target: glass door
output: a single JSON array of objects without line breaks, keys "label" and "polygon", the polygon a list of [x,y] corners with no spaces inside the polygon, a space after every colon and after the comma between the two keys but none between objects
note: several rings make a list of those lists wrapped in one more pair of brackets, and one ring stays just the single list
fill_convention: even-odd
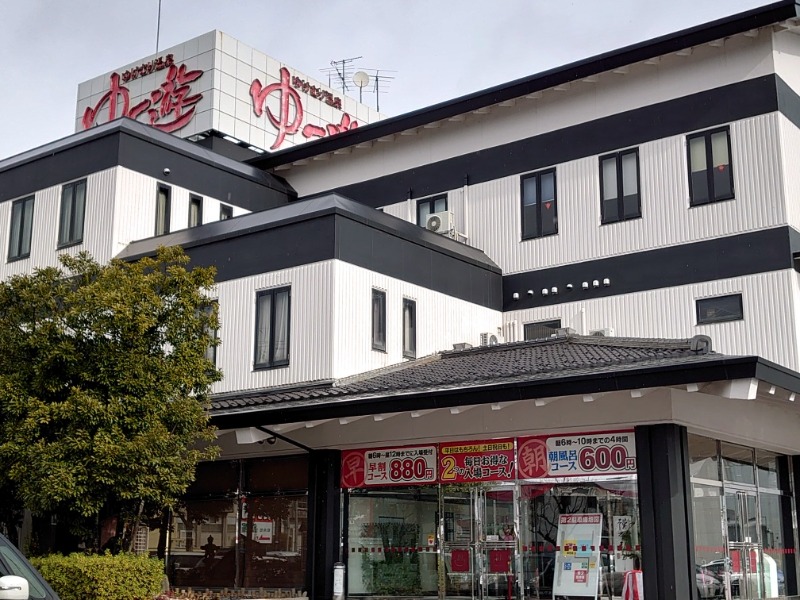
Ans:
[{"label": "glass door", "polygon": [[749,491],[725,491],[725,510],[727,525],[729,566],[726,583],[731,598],[739,598],[747,600],[764,598],[763,565],[762,545],[759,535],[757,501],[756,493]]},{"label": "glass door", "polygon": [[479,547],[480,555],[479,563],[484,572],[481,577],[482,589],[482,598],[489,600],[509,600],[521,598],[521,582],[518,576],[521,567],[518,541],[519,533],[517,505],[517,489],[515,485],[500,485],[479,490],[478,507],[482,512],[480,520],[483,533]]},{"label": "glass door", "polygon": [[478,558],[480,550],[477,517],[477,498],[475,490],[442,490],[439,517],[440,562],[439,569],[439,583],[440,597],[472,599],[478,597],[480,586],[480,571]]}]

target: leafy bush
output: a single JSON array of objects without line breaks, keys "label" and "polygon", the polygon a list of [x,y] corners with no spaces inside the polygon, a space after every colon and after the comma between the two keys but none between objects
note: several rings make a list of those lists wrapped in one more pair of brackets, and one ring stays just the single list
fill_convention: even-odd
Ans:
[{"label": "leafy bush", "polygon": [[50,584],[62,600],[149,600],[160,594],[163,577],[163,563],[157,559],[146,556],[124,553],[116,555],[87,555],[75,553],[67,556],[53,555],[31,559],[31,561]]}]

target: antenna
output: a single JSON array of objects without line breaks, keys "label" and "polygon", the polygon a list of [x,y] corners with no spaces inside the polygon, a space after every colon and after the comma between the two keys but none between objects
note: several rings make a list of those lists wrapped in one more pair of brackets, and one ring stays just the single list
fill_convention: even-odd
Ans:
[{"label": "antenna", "polygon": [[161,12],[161,7],[162,1],[160,0],[158,2],[157,30],[156,45],[156,54],[158,53],[159,49],[160,32]]},{"label": "antenna", "polygon": [[[388,88],[390,82],[396,77],[388,75],[382,75],[380,69],[376,69],[373,76],[375,82],[373,92],[374,90],[376,101],[376,110],[380,113],[380,93],[387,93],[386,89],[381,90],[381,81],[384,85],[384,88]],[[397,72],[395,71],[384,71],[385,72]]]},{"label": "antenna", "polygon": [[357,57],[349,58],[338,60],[333,60],[330,62],[331,66],[330,68],[321,69],[321,71],[328,74],[329,86],[333,87],[331,80],[332,75],[335,75],[337,82],[337,86],[341,86],[341,90],[343,93],[348,91],[348,81],[352,80],[353,67],[352,63],[362,58],[361,55]]},{"label": "antenna", "polygon": [[354,74],[353,78],[353,82],[359,89],[359,103],[363,103],[363,99],[362,96],[363,92],[363,88],[370,83],[370,77],[365,71],[359,71]]}]

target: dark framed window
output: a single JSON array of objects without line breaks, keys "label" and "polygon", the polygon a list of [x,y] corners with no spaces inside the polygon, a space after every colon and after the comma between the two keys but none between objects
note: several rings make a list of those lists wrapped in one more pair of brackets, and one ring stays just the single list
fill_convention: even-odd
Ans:
[{"label": "dark framed window", "polygon": [[556,173],[555,168],[523,177],[521,181],[522,211],[522,239],[531,239],[556,234],[558,231],[556,187]]},{"label": "dark framed window", "polygon": [[290,317],[290,287],[282,287],[258,292],[256,298],[256,327],[254,368],[268,368],[289,365]]},{"label": "dark framed window", "polygon": [[155,226],[155,236],[170,233],[171,194],[171,188],[160,184],[157,189],[156,213]]},{"label": "dark framed window", "polygon": [[188,227],[192,228],[201,225],[203,220],[203,200],[200,196],[190,195],[189,204]]},{"label": "dark framed window", "polygon": [[[217,365],[217,343],[212,343],[206,347],[205,354],[205,358],[211,362],[215,368]],[[213,313],[215,309],[218,311],[218,300],[211,300],[203,309],[208,316]],[[219,330],[216,328],[212,330],[209,328],[205,331],[210,334],[210,336],[214,342],[216,342],[218,338]]]},{"label": "dark framed window", "polygon": [[639,167],[638,150],[634,149],[600,157],[601,222],[605,224],[641,217],[641,205],[639,179]]},{"label": "dark framed window", "polygon": [[426,226],[427,220],[429,215],[436,213],[447,211],[448,205],[446,195],[445,195],[419,200],[417,203],[417,224],[422,227]]},{"label": "dark framed window", "polygon": [[524,341],[533,340],[545,338],[549,338],[557,330],[562,327],[561,319],[556,319],[552,320],[542,321],[524,324]]},{"label": "dark framed window", "polygon": [[232,218],[233,214],[233,207],[229,205],[221,204],[220,207],[220,213],[219,220],[226,220]]},{"label": "dark framed window", "polygon": [[729,128],[725,127],[687,136],[688,158],[690,177],[690,205],[696,206],[734,198],[734,191]]},{"label": "dark framed window", "polygon": [[10,260],[26,258],[30,255],[34,202],[34,196],[14,201],[11,210],[11,219],[8,256]]},{"label": "dark framed window", "polygon": [[403,356],[407,358],[416,358],[416,301],[404,297],[402,306],[403,314]]},{"label": "dark framed window", "polygon": [[58,247],[81,243],[83,239],[86,193],[86,179],[64,185],[62,189],[59,224]]},{"label": "dark framed window", "polygon": [[744,319],[743,310],[742,294],[733,294],[729,295],[709,298],[705,298],[696,300],[697,320],[697,324],[706,324],[739,320]]},{"label": "dark framed window", "polygon": [[372,348],[376,350],[386,351],[386,292],[372,288],[371,316],[372,332]]}]

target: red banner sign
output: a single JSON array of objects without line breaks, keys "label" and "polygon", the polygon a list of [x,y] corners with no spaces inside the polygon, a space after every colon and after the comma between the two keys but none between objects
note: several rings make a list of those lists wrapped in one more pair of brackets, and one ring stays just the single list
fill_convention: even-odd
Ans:
[{"label": "red banner sign", "polygon": [[547,477],[570,477],[594,475],[612,475],[635,474],[637,465],[634,432],[630,430],[573,435],[560,435],[538,436],[518,439],[519,476],[524,479],[533,479]]},{"label": "red banner sign", "polygon": [[346,488],[354,488],[393,485],[419,485],[436,483],[437,449],[435,445],[428,445],[349,451],[344,452],[342,458],[341,487]]},{"label": "red banner sign", "polygon": [[439,480],[444,483],[455,483],[493,481],[507,481],[515,479],[516,473],[514,442],[511,438],[499,440],[447,443],[439,445]]}]

